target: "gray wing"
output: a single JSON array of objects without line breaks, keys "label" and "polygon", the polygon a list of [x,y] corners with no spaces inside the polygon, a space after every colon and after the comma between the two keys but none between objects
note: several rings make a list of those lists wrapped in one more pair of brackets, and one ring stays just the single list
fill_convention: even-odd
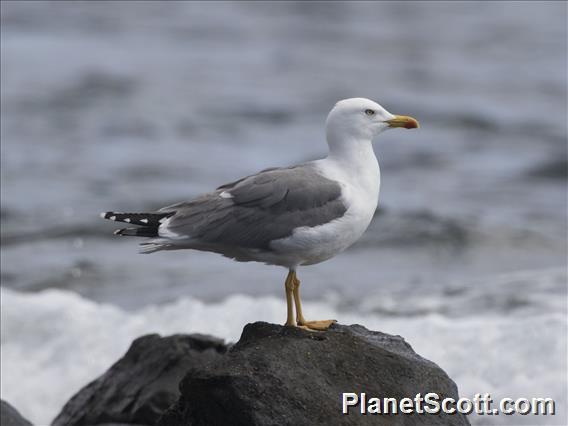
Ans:
[{"label": "gray wing", "polygon": [[[313,227],[341,217],[347,209],[341,198],[341,185],[322,176],[309,164],[287,168],[268,169],[259,173],[219,187],[215,192],[202,196],[191,201],[170,206],[160,210],[166,212],[176,211],[168,221],[167,230],[207,245],[218,245],[248,248],[268,249],[271,241],[291,235],[295,228],[303,226]],[[231,198],[222,198],[220,193],[230,194]]]}]

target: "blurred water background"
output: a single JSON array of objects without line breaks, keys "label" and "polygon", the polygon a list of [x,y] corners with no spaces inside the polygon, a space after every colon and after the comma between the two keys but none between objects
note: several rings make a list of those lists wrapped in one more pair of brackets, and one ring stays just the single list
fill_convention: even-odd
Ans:
[{"label": "blurred water background", "polygon": [[359,96],[374,98],[392,112],[419,118],[421,130],[386,132],[374,144],[382,169],[380,209],[362,241],[331,261],[300,270],[307,313],[313,318],[332,315],[344,323],[358,322],[375,329],[403,335],[419,353],[438,363],[457,383],[463,396],[489,392],[495,397],[554,397],[560,410],[555,417],[511,416],[476,416],[473,424],[566,424],[567,245],[566,2],[276,2],[1,2],[1,44],[2,396],[39,424],[47,424],[75,391],[102,372],[127,349],[132,338],[145,333],[203,332],[235,341],[246,321],[284,322],[283,268],[236,263],[212,254],[189,251],[137,255],[137,240],[112,237],[113,225],[98,218],[100,210],[143,211],[190,198],[243,175],[326,155],[323,127],[327,112],[338,99]]}]

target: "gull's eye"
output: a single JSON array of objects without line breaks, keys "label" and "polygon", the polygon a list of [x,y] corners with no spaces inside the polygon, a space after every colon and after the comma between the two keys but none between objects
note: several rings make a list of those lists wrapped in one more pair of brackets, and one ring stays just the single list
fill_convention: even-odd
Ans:
[{"label": "gull's eye", "polygon": [[371,109],[366,109],[365,112],[366,115],[371,116],[375,115],[375,111]]}]

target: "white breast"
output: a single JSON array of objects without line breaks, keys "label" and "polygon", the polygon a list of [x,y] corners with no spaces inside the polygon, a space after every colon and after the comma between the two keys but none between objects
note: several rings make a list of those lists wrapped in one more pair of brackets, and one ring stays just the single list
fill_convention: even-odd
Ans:
[{"label": "white breast", "polygon": [[328,223],[314,227],[305,227],[297,228],[290,237],[271,242],[271,247],[281,256],[288,253],[286,266],[290,267],[313,264],[327,260],[344,250],[358,240],[370,224],[376,209],[378,201],[380,182],[380,173],[378,163],[373,152],[370,157],[366,157],[362,162],[355,167],[346,165],[329,158],[314,162],[324,176],[340,183],[342,187],[342,197],[347,209],[343,216]]}]

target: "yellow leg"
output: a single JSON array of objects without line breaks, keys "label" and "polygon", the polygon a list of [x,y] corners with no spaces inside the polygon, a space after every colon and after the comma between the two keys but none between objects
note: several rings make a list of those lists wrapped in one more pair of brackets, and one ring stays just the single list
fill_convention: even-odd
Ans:
[{"label": "yellow leg", "polygon": [[338,322],[335,320],[330,320],[308,321],[303,317],[300,295],[300,281],[297,277],[295,271],[291,271],[288,275],[292,274],[293,290],[293,294],[296,310],[297,316],[296,314],[297,325],[303,328],[306,328],[311,330],[324,331],[328,329],[333,323]]},{"label": "yellow leg", "polygon": [[287,305],[287,318],[285,326],[297,326],[296,322],[294,318],[293,303],[292,301],[295,284],[293,279],[294,275],[294,271],[290,270],[286,279],[285,284],[285,289]]},{"label": "yellow leg", "polygon": [[297,278],[295,270],[292,274],[293,274],[293,278],[292,278],[294,283],[293,292],[294,299],[296,311],[296,319],[298,324],[301,325],[305,324],[307,322],[303,316],[300,295],[300,280]]}]

